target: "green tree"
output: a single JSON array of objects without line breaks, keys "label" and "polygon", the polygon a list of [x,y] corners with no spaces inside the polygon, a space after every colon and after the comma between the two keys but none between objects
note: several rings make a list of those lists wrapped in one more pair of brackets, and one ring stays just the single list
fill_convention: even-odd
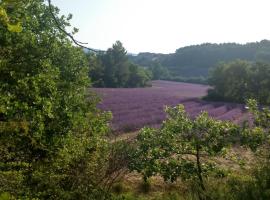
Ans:
[{"label": "green tree", "polygon": [[268,107],[263,108],[257,104],[256,100],[252,99],[247,101],[247,107],[250,113],[253,117],[253,124],[246,124],[242,127],[241,134],[241,144],[246,146],[250,148],[254,153],[254,159],[247,173],[238,175],[238,174],[229,179],[227,183],[227,191],[220,191],[223,192],[230,193],[231,199],[237,199],[241,200],[248,199],[252,200],[261,199],[269,199],[270,195],[269,191],[270,189],[270,157],[269,153],[270,137],[270,111]]},{"label": "green tree", "polygon": [[101,53],[96,55],[88,55],[90,70],[89,76],[93,81],[93,85],[96,87],[142,87],[146,86],[151,78],[149,72],[143,68],[137,65],[133,64],[128,61],[127,53],[121,42],[117,41],[113,46],[113,47],[108,49],[105,53]]},{"label": "green tree", "polygon": [[125,86],[128,79],[129,74],[128,69],[128,60],[126,54],[127,53],[122,44],[120,41],[116,41],[112,48],[109,48],[106,53],[102,57],[102,62],[104,65],[104,78],[105,86],[108,87],[123,87]]},{"label": "green tree", "polygon": [[153,77],[152,76],[153,80],[165,79],[168,79],[170,76],[168,69],[164,68],[159,62],[155,62],[151,65],[150,70],[152,71]]},{"label": "green tree", "polygon": [[219,100],[232,101],[244,103],[246,99],[253,98],[257,99],[258,102],[262,104],[270,104],[270,84],[269,80],[270,76],[270,65],[267,63],[258,62],[253,64],[249,62],[245,61],[238,60],[228,63],[222,63],[216,68],[210,72],[209,83],[213,88],[208,91],[208,98],[213,99]]},{"label": "green tree", "polygon": [[228,101],[233,101],[244,102],[247,97],[248,85],[249,74],[248,73],[251,67],[251,66],[250,62],[238,60],[227,64],[223,63],[221,64],[210,74],[209,83],[212,86],[214,86],[214,91],[211,91],[214,93],[219,97]]},{"label": "green tree", "polygon": [[253,65],[249,72],[249,78],[248,83],[249,81],[248,88],[248,93],[250,94],[246,95],[250,98],[256,99],[259,103],[269,105],[270,103],[270,64],[268,63],[257,62],[257,63]]},{"label": "green tree", "polygon": [[249,124],[244,124],[242,132],[242,143],[250,147],[254,151],[258,149],[258,147],[262,146],[263,144],[267,144],[269,147],[270,141],[270,109],[266,107],[262,108],[259,108],[257,101],[253,99],[249,99],[247,102],[247,107],[250,113],[252,114],[253,118],[253,122],[252,126]]},{"label": "green tree", "polygon": [[89,72],[89,76],[91,79],[92,85],[95,87],[105,87],[104,78],[104,65],[102,65],[102,61],[101,59],[102,55],[98,54],[98,55],[92,53],[88,53],[87,55],[90,68]]},{"label": "green tree", "polygon": [[[149,177],[159,174],[167,181],[171,181],[174,182],[179,177],[183,179],[194,178],[195,176],[201,191],[205,191],[204,177],[216,172],[222,175],[222,171],[211,157],[219,155],[224,155],[228,146],[234,142],[234,138],[238,131],[238,127],[232,124],[232,123],[215,120],[208,116],[206,112],[202,113],[193,120],[188,117],[182,105],[179,105],[173,108],[169,107],[166,108],[167,118],[163,123],[160,129],[145,128],[141,130],[137,138],[137,146],[133,156],[133,160],[130,165],[130,170],[135,170],[142,174],[145,181]],[[202,197],[204,192],[201,193],[200,197]]]},{"label": "green tree", "polygon": [[139,87],[147,85],[151,77],[149,77],[149,74],[147,74],[146,70],[134,64],[130,64],[129,68],[130,74],[128,82],[128,87]]},{"label": "green tree", "polygon": [[[101,189],[99,184],[105,172],[100,166],[105,165],[106,161],[107,144],[104,135],[108,129],[109,114],[100,112],[96,107],[98,100],[93,94],[86,92],[90,84],[88,76],[89,69],[86,57],[82,50],[73,46],[65,34],[57,27],[48,7],[43,0],[30,0],[28,6],[23,8],[24,15],[20,18],[23,29],[20,33],[8,31],[5,26],[0,26],[0,158],[0,192],[8,192],[17,198],[64,199],[102,199],[97,192]],[[58,20],[62,28],[68,27],[70,18],[62,16]],[[52,7],[55,17],[60,12],[57,8]]]}]

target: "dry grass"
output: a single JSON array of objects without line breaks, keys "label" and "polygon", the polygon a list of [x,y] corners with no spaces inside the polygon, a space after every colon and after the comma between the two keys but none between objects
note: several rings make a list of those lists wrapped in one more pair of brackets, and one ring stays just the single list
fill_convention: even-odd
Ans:
[{"label": "dry grass", "polygon": [[172,192],[176,192],[180,194],[186,194],[188,190],[188,186],[179,180],[173,183],[168,182],[164,182],[163,178],[160,176],[156,176],[149,178],[149,182],[150,186],[149,191],[146,193],[144,190],[144,183],[141,175],[135,172],[131,172],[133,173],[129,173],[123,178],[122,183],[125,188],[124,190],[127,192],[131,192],[136,196],[142,196],[146,198],[147,199],[155,199],[156,196],[160,196],[160,194],[163,194]]},{"label": "dry grass", "polygon": [[135,140],[139,132],[140,131],[133,131],[135,132],[131,132],[123,134],[113,134],[109,135],[109,139],[111,143],[113,143],[121,141],[131,141]]}]

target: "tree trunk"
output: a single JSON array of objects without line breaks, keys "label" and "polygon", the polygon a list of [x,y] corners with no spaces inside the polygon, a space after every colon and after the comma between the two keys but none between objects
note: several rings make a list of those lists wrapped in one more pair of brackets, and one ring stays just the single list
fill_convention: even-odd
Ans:
[{"label": "tree trunk", "polygon": [[197,143],[196,148],[196,153],[197,169],[197,174],[199,179],[199,183],[202,190],[205,191],[205,187],[203,182],[202,173],[201,165],[200,160],[200,154],[199,150],[200,152],[200,147]]}]

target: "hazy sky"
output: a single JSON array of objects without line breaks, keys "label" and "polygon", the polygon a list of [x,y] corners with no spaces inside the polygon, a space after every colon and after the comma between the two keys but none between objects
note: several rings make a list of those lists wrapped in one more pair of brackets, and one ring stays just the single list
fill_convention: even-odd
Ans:
[{"label": "hazy sky", "polygon": [[60,8],[62,14],[73,13],[72,25],[76,27],[80,30],[75,39],[88,43],[89,47],[105,50],[111,46],[116,40],[120,40],[128,51],[132,53],[147,52],[172,53],[178,48],[184,46],[209,42],[214,43],[234,42],[243,43],[257,41],[264,39],[270,39],[270,0],[52,0],[52,3]]}]

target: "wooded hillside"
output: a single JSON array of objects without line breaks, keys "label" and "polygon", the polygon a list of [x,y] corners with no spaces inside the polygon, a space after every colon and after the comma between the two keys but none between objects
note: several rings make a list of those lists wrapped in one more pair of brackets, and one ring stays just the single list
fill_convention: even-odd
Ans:
[{"label": "wooded hillside", "polygon": [[175,53],[169,54],[144,53],[140,53],[136,56],[129,55],[130,60],[135,63],[142,66],[151,66],[154,62],[158,62],[165,67],[170,71],[172,77],[178,77],[176,76],[187,77],[207,77],[209,69],[216,66],[220,62],[226,62],[238,59],[241,59],[251,61],[263,61],[270,62],[270,41],[266,40],[261,40],[263,41],[258,42],[243,44],[229,43],[217,44],[205,43],[205,44],[189,46],[177,49]]}]

